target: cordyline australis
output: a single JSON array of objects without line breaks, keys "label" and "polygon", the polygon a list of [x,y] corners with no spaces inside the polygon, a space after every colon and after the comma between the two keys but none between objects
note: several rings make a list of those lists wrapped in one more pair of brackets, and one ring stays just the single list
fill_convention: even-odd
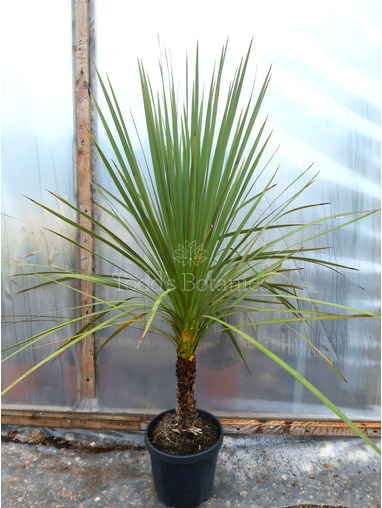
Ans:
[{"label": "cordyline australis", "polygon": [[[269,160],[264,164],[261,159],[271,137],[264,135],[267,120],[260,121],[258,114],[271,78],[269,70],[256,96],[244,97],[242,93],[251,47],[236,69],[225,97],[221,92],[227,45],[225,45],[205,93],[200,84],[199,71],[199,53],[197,48],[192,83],[189,78],[189,65],[186,59],[185,99],[179,106],[171,65],[166,57],[165,66],[160,59],[161,90],[155,95],[142,62],[138,63],[149,148],[142,167],[110,81],[107,87],[97,70],[100,85],[106,104],[104,112],[94,98],[94,102],[114,154],[111,161],[93,137],[94,142],[103,163],[114,184],[113,190],[93,184],[103,203],[99,206],[107,220],[94,219],[61,197],[56,198],[93,223],[94,232],[42,204],[37,204],[72,226],[93,236],[97,241],[147,276],[150,284],[102,256],[102,249],[92,254],[111,264],[111,274],[86,274],[65,270],[58,271],[35,269],[26,275],[38,275],[45,280],[31,289],[52,283],[64,285],[69,281],[80,279],[102,285],[126,290],[130,297],[109,302],[94,297],[94,309],[87,322],[54,353],[39,363],[24,376],[94,332],[112,330],[104,345],[130,326],[143,328],[142,340],[150,327],[173,343],[177,354],[177,432],[199,432],[195,425],[196,405],[195,393],[196,355],[200,342],[217,322],[227,333],[245,364],[234,335],[249,341],[298,380],[331,409],[374,449],[380,451],[337,407],[297,372],[260,343],[229,322],[229,317],[249,311],[259,313],[255,324],[277,323],[292,327],[294,323],[321,320],[379,316],[368,312],[301,296],[300,289],[289,278],[292,270],[287,263],[299,263],[337,272],[347,267],[322,259],[320,249],[309,246],[309,241],[369,216],[377,211],[365,211],[337,214],[305,223],[295,223],[292,214],[325,205],[317,203],[301,206],[294,203],[316,177],[309,175],[310,168],[288,183],[283,175],[279,191],[275,193],[277,170],[269,170]],[[81,321],[80,317],[59,324],[17,345],[18,351]],[[308,339],[307,334],[297,333],[341,375],[336,368]],[[111,275],[116,269],[127,274],[117,280]],[[319,223],[323,226],[320,232],[311,227]],[[303,247],[301,241],[301,231],[306,231]]]}]

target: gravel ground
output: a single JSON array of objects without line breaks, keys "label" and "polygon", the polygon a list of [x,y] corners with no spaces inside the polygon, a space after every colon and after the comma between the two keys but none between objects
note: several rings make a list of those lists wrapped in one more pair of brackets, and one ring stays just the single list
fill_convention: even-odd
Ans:
[{"label": "gravel ground", "polygon": [[[156,499],[151,476],[150,458],[143,446],[143,434],[103,433],[49,429],[18,428],[5,426],[2,432],[2,504],[4,508],[37,506],[58,508],[131,507],[156,508],[165,506]],[[380,508],[380,463],[378,455],[356,438],[327,439],[286,436],[266,436],[258,435],[244,437],[226,436],[219,455],[213,495],[202,507],[227,508],[233,507],[254,508],[282,508],[300,506],[318,506],[356,508]]]}]

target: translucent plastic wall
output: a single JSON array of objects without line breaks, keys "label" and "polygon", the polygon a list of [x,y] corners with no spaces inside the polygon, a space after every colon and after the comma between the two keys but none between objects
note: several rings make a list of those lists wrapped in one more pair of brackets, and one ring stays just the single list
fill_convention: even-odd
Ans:
[{"label": "translucent plastic wall", "polygon": [[[263,108],[263,116],[269,115],[269,129],[273,129],[271,151],[281,145],[271,164],[272,171],[280,164],[278,186],[288,182],[313,163],[310,176],[319,171],[315,184],[308,188],[300,204],[330,202],[325,207],[312,209],[295,220],[312,220],[346,211],[378,209],[380,198],[380,98],[379,2],[350,1],[346,2],[239,2],[195,1],[186,6],[176,1],[127,3],[121,0],[96,1],[97,65],[101,73],[110,77],[129,125],[132,110],[143,145],[147,147],[137,63],[141,57],[150,73],[154,89],[158,84],[159,39],[162,49],[170,50],[176,80],[183,81],[186,51],[192,60],[198,40],[203,77],[207,80],[225,42],[229,38],[226,75],[228,81],[253,37],[253,48],[250,75],[260,81],[273,63],[271,84]],[[332,361],[347,379],[346,384],[321,357],[311,352],[303,339],[286,326],[250,326],[247,331],[305,376],[354,419],[379,419],[380,383],[379,322],[371,319],[317,322],[308,331],[310,340]],[[207,337],[198,357],[198,405],[220,414],[304,418],[330,418],[334,415],[291,377],[255,348],[239,340],[252,374],[248,375],[227,339],[216,334]],[[171,344],[151,333],[138,350],[139,331],[131,330],[116,338],[103,350],[98,363],[99,406],[102,410],[152,412],[175,405],[174,351]],[[374,216],[310,243],[311,247],[331,247],[322,254],[334,262],[357,268],[342,275],[318,268],[296,272],[295,281],[311,297],[378,312],[380,290],[379,239],[379,215]],[[99,160],[95,180],[105,186],[111,185]],[[99,127],[98,138],[107,152],[107,143],[103,130]],[[101,298],[113,299],[111,294],[101,291]],[[210,348],[220,340],[221,347],[211,352]],[[97,270],[101,271],[107,268],[98,261]],[[100,345],[107,337],[97,336]],[[325,226],[317,224],[317,233]],[[247,93],[253,83],[250,78]]]},{"label": "translucent plastic wall", "polygon": [[[73,232],[29,200],[28,197],[58,210],[61,206],[48,191],[57,192],[70,201],[74,201],[72,73],[72,35],[71,2],[43,0],[34,1],[20,0],[16,2],[8,2],[3,14],[1,35],[3,52],[2,61],[2,109],[1,114],[2,136],[2,262],[2,313],[5,325],[2,332],[2,348],[9,347],[56,323],[53,319],[57,310],[74,307],[75,303],[72,293],[58,287],[47,287],[35,292],[18,293],[26,286],[44,282],[40,280],[23,281],[13,275],[20,272],[19,263],[31,263],[30,267],[23,267],[24,272],[36,270],[36,265],[44,265],[49,270],[56,266],[69,268],[75,266],[75,253],[68,243],[46,229],[52,229],[65,236],[73,237]],[[40,407],[73,407],[77,399],[77,375],[75,351],[66,353],[38,370],[2,398],[3,407],[21,408]],[[36,349],[29,349],[2,364],[2,385],[7,386],[37,362],[50,354],[57,348],[57,344]],[[43,343],[62,340],[71,333],[68,329],[65,333],[57,333]],[[47,314],[45,318],[23,319],[24,314],[35,315]],[[15,319],[21,322],[15,326],[6,326]]]},{"label": "translucent plastic wall", "polygon": [[[263,161],[280,145],[269,169],[273,170],[280,164],[278,183],[280,187],[314,163],[310,176],[319,171],[315,184],[308,188],[300,204],[329,202],[322,211],[312,209],[302,217],[296,214],[296,223],[346,211],[375,209],[380,206],[380,98],[379,3],[362,1],[306,3],[301,1],[261,3],[246,1],[235,3],[197,0],[187,6],[174,1],[128,3],[121,0],[95,1],[96,63],[101,73],[110,77],[130,127],[130,109],[146,147],[137,58],[143,58],[155,88],[158,83],[159,44],[170,52],[176,77],[182,83],[186,51],[191,61],[199,41],[202,76],[207,80],[223,45],[229,37],[226,71],[227,83],[253,37],[247,95],[257,72],[258,85],[272,63],[272,79],[262,112],[273,132],[271,146]],[[47,228],[73,238],[74,232],[22,196],[25,195],[68,214],[45,188],[75,202],[73,159],[71,2],[41,0],[32,3],[25,0],[7,4],[7,18],[15,22],[4,23],[1,34],[4,51],[2,66],[2,240],[3,273],[2,278],[2,311],[5,323],[12,320],[6,316],[19,315],[20,324],[2,328],[2,347],[10,346],[46,328],[58,309],[72,308],[77,304],[72,292],[56,287],[45,287],[38,293],[19,293],[27,284],[15,276],[21,263],[75,268],[75,253],[68,243],[49,232]],[[35,373],[3,398],[4,407],[94,409],[99,411],[151,413],[175,405],[175,353],[170,343],[150,332],[137,350],[141,332],[129,328],[129,332],[114,339],[101,353],[97,362],[97,399],[87,402],[78,398],[76,352],[70,350]],[[317,322],[308,331],[311,342],[325,353],[347,379],[346,384],[322,358],[311,352],[302,338],[285,326],[254,325],[245,330],[309,379],[351,417],[360,420],[379,420],[380,388],[380,331],[377,319]],[[333,418],[332,414],[298,383],[255,348],[238,339],[252,374],[248,375],[226,337],[214,333],[206,339],[198,355],[197,393],[199,407],[231,416],[314,418]],[[322,254],[334,262],[357,268],[342,275],[318,269],[297,271],[294,280],[311,297],[378,312],[380,292],[380,217],[376,215],[310,244],[331,247]],[[13,357],[10,369],[3,363],[2,380],[5,385],[55,349],[56,344]],[[106,186],[110,185],[101,162],[94,159],[95,181]],[[107,152],[107,143],[101,127],[94,132]],[[23,315],[45,313],[44,319],[23,320]],[[111,270],[97,259],[95,271]],[[98,290],[98,297],[114,299],[110,292]],[[55,334],[51,341],[63,340],[70,332]],[[96,335],[97,347],[107,339],[107,335]],[[128,271],[132,268],[119,259],[118,264]],[[113,261],[112,254],[102,249],[102,255]],[[242,319],[257,320],[250,313]]]}]

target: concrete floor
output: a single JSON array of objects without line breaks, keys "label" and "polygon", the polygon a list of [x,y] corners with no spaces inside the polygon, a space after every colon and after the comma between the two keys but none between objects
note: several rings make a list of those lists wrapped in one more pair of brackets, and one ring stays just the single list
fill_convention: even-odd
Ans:
[{"label": "concrete floor", "polygon": [[[33,428],[25,428],[4,426],[2,433],[2,504],[3,508],[36,506],[57,508],[134,507],[155,508],[165,506],[156,497],[152,483],[149,456],[143,446],[143,434],[102,433],[43,428],[33,434]],[[242,437],[226,436],[218,459],[213,496],[202,507],[227,508],[231,507],[260,508],[284,508],[297,505],[357,508],[369,508],[380,507],[380,457],[358,438],[317,438],[255,435]],[[56,446],[73,446],[67,449]],[[45,442],[45,444],[27,444],[32,443]]]}]

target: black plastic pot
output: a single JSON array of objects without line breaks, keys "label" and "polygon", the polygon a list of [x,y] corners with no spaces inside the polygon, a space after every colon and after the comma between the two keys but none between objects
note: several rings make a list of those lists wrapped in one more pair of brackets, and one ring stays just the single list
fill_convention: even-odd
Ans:
[{"label": "black plastic pot", "polygon": [[219,437],[217,441],[213,446],[206,450],[197,454],[177,456],[164,453],[155,448],[148,439],[148,435],[152,426],[165,414],[174,411],[174,409],[159,413],[149,424],[146,429],[145,436],[145,444],[150,454],[154,484],[158,498],[164,503],[169,506],[173,506],[177,508],[193,508],[205,501],[211,496],[213,485],[218,453],[223,441],[223,429],[221,424],[218,419],[208,412],[198,409],[198,412],[206,414],[212,418],[219,430]]}]

